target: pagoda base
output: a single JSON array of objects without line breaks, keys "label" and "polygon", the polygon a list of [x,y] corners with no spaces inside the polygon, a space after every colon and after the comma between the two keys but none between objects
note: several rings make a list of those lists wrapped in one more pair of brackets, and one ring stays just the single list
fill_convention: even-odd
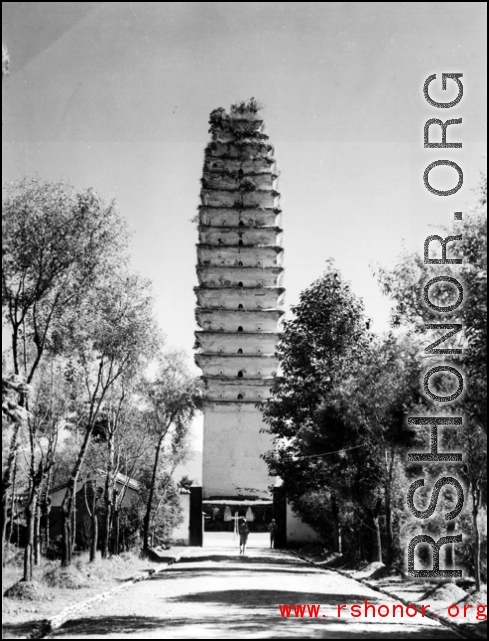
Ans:
[{"label": "pagoda base", "polygon": [[269,476],[267,464],[259,456],[273,448],[273,441],[271,435],[260,430],[266,429],[261,412],[254,404],[228,402],[224,404],[212,404],[206,407],[204,418],[203,485],[203,499],[246,500],[272,500],[270,488],[276,480]]}]

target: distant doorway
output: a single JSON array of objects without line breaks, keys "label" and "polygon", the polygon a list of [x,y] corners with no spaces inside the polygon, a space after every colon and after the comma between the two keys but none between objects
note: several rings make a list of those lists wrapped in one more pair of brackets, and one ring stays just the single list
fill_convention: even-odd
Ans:
[{"label": "distant doorway", "polygon": [[242,505],[235,501],[209,501],[203,500],[204,523],[203,544],[205,548],[235,548],[238,552],[239,544],[239,537],[236,532],[236,520],[247,516],[253,520],[247,520],[250,531],[248,540],[247,549],[260,548],[269,548],[270,543],[268,527],[274,514],[272,501],[259,501],[255,504],[249,501],[244,501]]}]

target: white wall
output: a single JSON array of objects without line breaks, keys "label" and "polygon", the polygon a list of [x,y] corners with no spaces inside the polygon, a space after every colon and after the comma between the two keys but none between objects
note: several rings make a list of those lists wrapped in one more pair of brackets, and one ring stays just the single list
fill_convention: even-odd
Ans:
[{"label": "white wall", "polygon": [[260,431],[264,426],[261,412],[252,404],[236,404],[232,403],[220,405],[216,403],[208,405],[204,418],[203,486],[204,498],[219,497],[252,497],[256,499],[270,499],[268,487],[275,481],[269,476],[266,463],[259,456],[273,447],[272,435]]},{"label": "white wall", "polygon": [[179,495],[180,505],[182,509],[183,514],[183,521],[180,526],[174,529],[172,536],[173,541],[180,541],[183,543],[188,544],[189,540],[190,511],[190,493],[183,493]]},{"label": "white wall", "polygon": [[287,503],[286,514],[286,536],[287,544],[300,543],[306,543],[318,541],[320,540],[316,532],[308,525],[303,522],[300,518],[292,509],[289,503]]}]

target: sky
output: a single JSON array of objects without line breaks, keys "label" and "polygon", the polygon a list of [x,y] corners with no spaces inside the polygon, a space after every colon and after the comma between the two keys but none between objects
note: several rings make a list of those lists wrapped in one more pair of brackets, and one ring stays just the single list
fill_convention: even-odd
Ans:
[{"label": "sky", "polygon": [[[476,200],[473,192],[486,161],[486,3],[212,2],[2,2],[2,38],[11,53],[11,74],[3,84],[2,115],[2,169],[4,182],[27,176],[66,180],[78,188],[93,187],[107,199],[116,198],[133,231],[133,267],[153,280],[158,321],[170,344],[193,354],[197,228],[191,221],[198,207],[204,148],[208,140],[208,115],[213,109],[253,96],[264,105],[263,115],[280,171],[284,231],[286,308],[297,302],[300,292],[321,275],[330,256],[365,304],[377,332],[387,330],[389,303],[382,296],[371,270],[375,264],[392,265],[403,246],[419,251],[432,226],[446,223]],[[440,158],[457,162],[464,172],[464,186],[450,198],[435,197],[422,185],[425,166]],[[428,118],[462,118],[462,124],[449,127],[448,141],[463,142],[462,149],[423,149],[423,126]],[[422,96],[425,78],[436,73],[431,92],[435,100],[451,100],[458,94],[454,82],[443,92],[438,85],[442,73],[463,73],[464,95],[460,104],[450,110],[431,107]],[[433,187],[453,187],[454,171],[443,167],[432,172]]]}]

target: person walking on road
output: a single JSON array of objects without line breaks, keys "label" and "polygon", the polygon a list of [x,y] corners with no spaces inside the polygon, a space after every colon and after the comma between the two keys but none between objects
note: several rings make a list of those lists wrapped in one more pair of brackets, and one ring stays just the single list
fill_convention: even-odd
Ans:
[{"label": "person walking on road", "polygon": [[277,523],[276,522],[273,518],[269,526],[270,538],[270,548],[273,549],[275,548],[275,540],[278,529]]},{"label": "person walking on road", "polygon": [[240,540],[240,554],[245,554],[245,549],[249,532],[249,527],[245,517],[241,517],[239,522],[238,529]]}]

